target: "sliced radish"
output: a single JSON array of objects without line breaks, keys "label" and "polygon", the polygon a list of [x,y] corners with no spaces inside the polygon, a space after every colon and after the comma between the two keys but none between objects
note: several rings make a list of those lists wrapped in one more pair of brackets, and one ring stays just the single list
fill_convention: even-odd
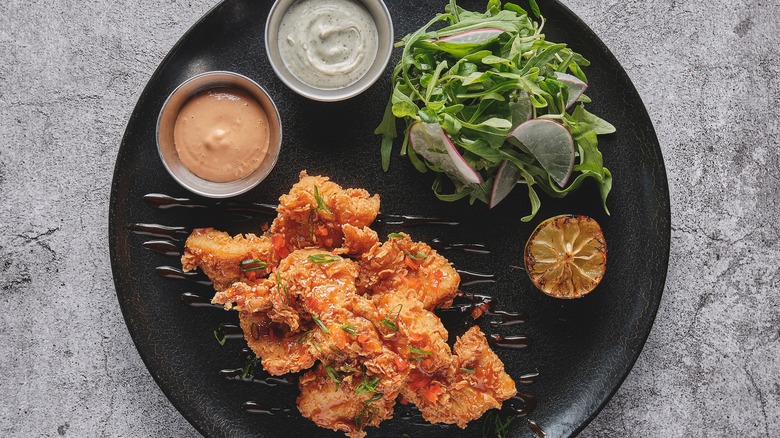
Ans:
[{"label": "sliced radish", "polygon": [[555,72],[556,78],[567,85],[568,89],[568,100],[566,105],[566,109],[570,108],[588,88],[588,84],[576,77],[570,74],[559,72]]},{"label": "sliced radish", "polygon": [[518,99],[509,103],[509,105],[512,111],[512,122],[513,126],[517,126],[522,123],[532,118],[533,118],[534,108],[531,103],[529,94],[523,90],[518,93]]},{"label": "sliced radish", "polygon": [[518,140],[536,159],[561,188],[565,187],[571,175],[575,159],[575,146],[571,134],[563,125],[548,119],[533,119],[519,125],[510,135],[510,139]]},{"label": "sliced radish", "polygon": [[481,29],[478,29],[466,31],[441,38],[437,41],[457,44],[486,44],[505,32],[504,30],[496,28],[485,28]]},{"label": "sliced radish", "polygon": [[437,122],[432,124],[421,122],[417,122],[410,127],[410,143],[415,152],[432,164],[436,166],[452,177],[466,184],[481,184],[483,180],[479,174],[467,164],[446,133]]},{"label": "sliced radish", "polygon": [[491,209],[505,198],[512,190],[515,186],[520,175],[520,170],[515,164],[508,160],[504,160],[500,166],[494,178],[489,206]]}]

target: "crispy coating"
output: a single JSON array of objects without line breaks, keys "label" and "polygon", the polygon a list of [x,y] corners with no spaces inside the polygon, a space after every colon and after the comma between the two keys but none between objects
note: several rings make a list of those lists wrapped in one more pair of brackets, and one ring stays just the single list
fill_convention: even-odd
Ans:
[{"label": "crispy coating", "polygon": [[[268,274],[280,260],[272,244],[271,239],[265,236],[257,236],[253,234],[239,235],[232,237],[227,233],[210,228],[200,228],[194,230],[185,242],[185,247],[181,262],[185,272],[200,268],[213,283],[216,290],[220,291],[225,289],[231,284],[237,281],[251,282]],[[257,271],[243,272],[241,262],[250,259],[259,259],[266,263],[267,268]]]},{"label": "crispy coating", "polygon": [[349,224],[343,224],[342,229],[344,236],[343,251],[353,257],[359,256],[371,250],[374,246],[378,244],[378,236],[375,231],[367,227],[359,228]]},{"label": "crispy coating", "polygon": [[364,378],[358,374],[333,375],[340,380],[339,384],[329,375],[324,365],[320,364],[315,369],[304,374],[299,381],[300,394],[297,400],[298,407],[303,416],[309,418],[319,426],[338,431],[345,432],[350,438],[363,438],[366,434],[364,428],[368,426],[377,427],[382,420],[392,418],[395,397],[385,397],[373,392],[360,393],[356,390]]},{"label": "crispy coating", "polygon": [[397,237],[391,238],[382,244],[374,246],[360,257],[360,276],[358,280],[358,288],[362,291],[377,295],[388,293],[413,297],[421,301],[426,309],[431,310],[438,307],[450,307],[454,298],[460,281],[460,276],[447,260],[425,243],[412,241],[407,234],[400,233]]},{"label": "crispy coating", "polygon": [[360,228],[369,226],[375,219],[379,210],[380,200],[378,195],[371,196],[368,192],[362,189],[345,189],[323,176],[308,176],[304,170],[300,175],[300,181],[294,185],[288,194],[282,195],[277,209],[278,215],[270,227],[269,233],[283,235],[288,252],[312,246],[331,249],[341,247],[344,236],[341,226],[347,224]]},{"label": "crispy coating", "polygon": [[[467,423],[482,416],[487,410],[501,407],[501,403],[516,394],[515,383],[505,371],[501,361],[490,348],[484,335],[478,326],[474,326],[455,342],[454,348],[453,367],[444,373],[411,375],[420,380],[412,380],[402,393],[404,397],[418,407],[424,419],[429,422],[455,424],[462,428],[466,427]],[[420,381],[426,384],[416,383]]]},{"label": "crispy coating", "polygon": [[312,367],[319,356],[318,352],[310,342],[302,342],[302,336],[300,332],[291,332],[284,325],[272,322],[264,313],[256,313],[241,311],[239,315],[241,327],[248,345],[260,360],[263,367],[271,375],[281,375],[293,372],[298,372]]}]

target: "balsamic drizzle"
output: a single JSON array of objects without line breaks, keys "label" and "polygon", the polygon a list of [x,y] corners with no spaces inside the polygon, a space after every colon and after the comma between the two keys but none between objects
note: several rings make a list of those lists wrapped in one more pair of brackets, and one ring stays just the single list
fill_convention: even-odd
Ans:
[{"label": "balsamic drizzle", "polygon": [[[276,215],[276,206],[272,204],[220,202],[203,204],[188,198],[178,198],[163,194],[150,193],[143,197],[145,203],[155,208],[162,209],[182,208],[189,209],[217,209],[228,221],[252,221],[256,216],[272,217]],[[492,296],[459,291],[451,308],[437,309],[437,313],[467,316],[466,328],[476,323],[475,319],[483,315],[489,317],[489,327],[495,328],[517,325],[526,322],[528,316],[524,313],[495,310],[498,301]],[[145,249],[167,256],[180,256],[182,251],[176,243],[186,237],[191,231],[185,227],[174,227],[157,224],[136,223],[128,225],[128,230],[134,233],[157,238],[143,243]],[[277,377],[255,373],[254,365],[248,368],[221,369],[218,374],[225,380],[257,383],[269,387],[283,387],[295,385],[295,377]],[[404,215],[384,214],[380,212],[374,223],[410,227],[425,225],[437,225],[454,226],[460,223],[454,219]],[[437,251],[453,250],[478,254],[491,254],[490,250],[481,243],[453,243],[435,237],[429,245]],[[197,272],[185,272],[178,268],[170,266],[157,266],[154,271],[164,278],[189,281],[204,285],[212,285],[204,275]],[[268,407],[254,401],[245,401],[241,407],[246,414],[291,417],[294,411],[292,407]],[[491,334],[488,339],[493,347],[517,350],[528,347],[532,342],[529,336],[506,336],[499,334]],[[535,409],[538,401],[531,395],[519,393],[503,405],[519,416],[525,417]],[[496,282],[495,275],[462,270],[458,270],[462,286]],[[210,299],[190,292],[180,294],[180,301],[193,308],[222,308],[223,306],[211,303]],[[222,323],[217,330],[226,339],[244,339],[244,333],[239,325]],[[415,426],[448,428],[452,425],[433,424],[423,421],[421,416],[406,415],[399,418]],[[530,385],[539,379],[539,372],[530,372],[522,375],[515,381],[519,384]],[[534,420],[526,419],[528,426],[538,438],[546,438],[545,432]],[[247,347],[241,351],[249,359],[255,355]]]}]

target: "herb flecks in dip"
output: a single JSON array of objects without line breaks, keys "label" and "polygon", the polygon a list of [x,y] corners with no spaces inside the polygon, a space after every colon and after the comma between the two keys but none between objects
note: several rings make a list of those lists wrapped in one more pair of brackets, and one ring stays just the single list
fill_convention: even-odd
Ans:
[{"label": "herb flecks in dip", "polygon": [[174,129],[174,141],[177,153],[185,167],[200,178],[219,183],[235,181],[250,175],[262,162],[267,152],[269,144],[269,132],[267,116],[258,102],[248,94],[240,90],[227,88],[216,88],[201,92],[189,100],[182,108],[177,117]]},{"label": "herb flecks in dip", "polygon": [[366,74],[376,57],[378,46],[378,34],[376,25],[371,15],[359,2],[352,0],[297,0],[287,11],[280,22],[278,43],[280,55],[287,69],[299,80],[315,88],[324,89],[337,89],[346,87],[356,82]]}]

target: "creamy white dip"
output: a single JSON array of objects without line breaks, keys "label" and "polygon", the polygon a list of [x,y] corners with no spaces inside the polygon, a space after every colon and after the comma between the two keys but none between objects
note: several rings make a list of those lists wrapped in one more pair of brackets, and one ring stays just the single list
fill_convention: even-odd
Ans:
[{"label": "creamy white dip", "polygon": [[287,69],[299,80],[315,88],[324,89],[337,89],[346,87],[357,81],[366,74],[375,59],[378,48],[378,31],[371,15],[360,3],[354,0],[298,0],[287,10],[280,23],[278,41],[280,55]]}]

